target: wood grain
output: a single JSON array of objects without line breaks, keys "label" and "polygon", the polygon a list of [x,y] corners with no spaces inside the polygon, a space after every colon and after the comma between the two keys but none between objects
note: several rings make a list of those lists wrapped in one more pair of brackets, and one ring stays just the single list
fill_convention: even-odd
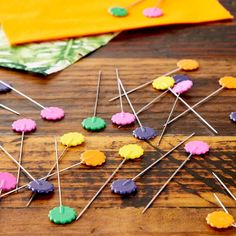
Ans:
[{"label": "wood grain", "polygon": [[[29,191],[25,190],[1,199],[0,222],[1,226],[0,235],[103,235],[107,236],[134,235],[154,236],[161,235],[235,235],[235,230],[231,229],[221,231],[210,228],[205,221],[206,214],[220,208],[211,194],[216,192],[232,214],[236,217],[236,205],[213,178],[212,171],[217,173],[231,189],[236,194],[236,167],[235,152],[236,148],[235,125],[229,118],[230,112],[235,111],[236,96],[234,90],[224,90],[196,109],[219,133],[219,137],[215,135],[191,113],[169,126],[160,148],[155,148],[157,139],[146,142],[142,142],[132,137],[131,133],[135,126],[119,129],[110,123],[110,117],[120,109],[118,101],[111,103],[107,100],[117,94],[115,75],[115,67],[119,68],[122,81],[127,89],[132,88],[175,68],[178,60],[185,57],[200,60],[200,70],[186,73],[193,79],[194,87],[183,98],[191,105],[220,87],[218,81],[220,77],[227,75],[236,75],[236,28],[235,21],[231,22],[226,21],[206,24],[162,27],[131,31],[122,33],[105,47],[61,72],[47,77],[4,69],[0,70],[1,79],[8,82],[46,106],[59,106],[66,110],[66,119],[55,123],[44,121],[39,117],[40,109],[13,92],[0,97],[2,103],[19,111],[22,115],[36,120],[38,127],[35,133],[26,135],[23,159],[23,165],[35,177],[41,177],[48,172],[55,160],[53,136],[59,137],[66,132],[73,131],[82,132],[86,137],[86,142],[79,147],[70,148],[61,162],[61,169],[79,161],[80,155],[85,149],[98,149],[106,152],[107,160],[103,167],[92,168],[84,166],[76,168],[61,175],[62,193],[64,204],[73,207],[79,212],[121,161],[117,151],[122,145],[130,143],[140,144],[145,150],[144,158],[126,162],[115,178],[131,178],[191,133],[197,132],[193,140],[200,139],[209,143],[211,147],[210,153],[203,157],[193,157],[168,186],[145,215],[141,214],[142,209],[171,174],[186,157],[183,145],[158,164],[142,177],[137,179],[138,192],[130,197],[121,197],[111,193],[109,185],[107,187],[79,221],[67,226],[57,226],[49,222],[47,215],[49,210],[59,204],[56,177],[51,179],[56,188],[55,193],[48,196],[39,196],[34,200],[29,208],[24,207],[30,195]],[[175,99],[170,93],[165,96],[146,112],[139,115],[143,124],[154,128],[160,132]],[[0,109],[0,143],[17,159],[20,145],[20,135],[11,132],[11,123],[19,117]],[[98,70],[103,71],[98,109],[98,114],[108,122],[107,128],[101,133],[91,133],[83,130],[80,124],[83,118],[92,115]],[[130,96],[136,111],[160,93],[148,86]],[[18,168],[0,151],[0,171],[16,172]],[[232,13],[236,13],[236,6],[233,0],[221,1]],[[184,106],[179,102],[174,115],[184,110]],[[30,181],[22,174],[21,185]],[[124,101],[125,110],[130,111],[128,104]],[[65,148],[59,145],[60,152]]]},{"label": "wood grain", "polygon": [[[236,146],[236,138],[220,136],[216,137],[208,137],[202,136],[191,139],[207,141],[211,147],[210,153],[202,157],[193,157],[170,184],[146,214],[142,216],[141,210],[186,156],[183,145],[141,177],[137,179],[138,193],[129,197],[122,197],[111,193],[109,185],[106,188],[82,218],[71,226],[65,226],[65,233],[71,234],[76,226],[83,229],[83,235],[91,233],[105,235],[110,234],[112,229],[119,229],[112,232],[118,234],[131,235],[133,230],[140,235],[154,235],[158,233],[169,234],[173,233],[190,232],[195,234],[207,232],[215,235],[219,231],[214,231],[207,227],[204,219],[209,212],[219,209],[212,194],[214,192],[218,194],[232,214],[236,212],[235,203],[227,195],[214,179],[210,172],[214,171],[220,176],[233,192],[236,192],[235,175],[236,163],[233,157]],[[142,159],[133,161],[127,161],[114,179],[123,178],[132,178],[151,163],[182,140],[183,136],[167,136],[159,149],[154,149],[151,143],[155,144],[156,140],[149,143],[138,141],[130,136],[103,136],[97,137],[92,135],[86,137],[86,143],[80,147],[70,148],[61,161],[61,169],[79,161],[80,154],[85,150],[98,148],[106,153],[107,161],[104,166],[94,168],[83,166],[73,169],[61,175],[62,192],[64,203],[80,211],[95,193],[121,160],[118,154],[118,149],[123,145],[129,143],[138,143],[146,150]],[[58,204],[58,192],[48,196],[38,196],[29,208],[24,208],[31,194],[28,190],[24,190],[19,193],[10,195],[1,199],[1,211],[3,215],[14,214],[16,233],[24,225],[26,232],[35,232],[49,234],[51,227],[56,234],[57,230],[48,220],[47,215],[49,210]],[[44,137],[30,135],[25,142],[23,165],[36,178],[46,175],[55,160],[53,137],[48,136]],[[20,139],[17,135],[3,136],[5,148],[10,151],[13,156],[17,157]],[[16,172],[15,164],[1,153],[0,165],[2,171]],[[27,220],[32,213],[41,223],[26,226]],[[27,183],[28,179],[22,176],[20,184]],[[136,223],[126,232],[128,226],[134,219]],[[2,225],[10,218],[0,217]],[[24,220],[17,218],[18,214],[25,214]],[[53,183],[57,188],[57,178],[52,178]],[[172,232],[175,219],[178,227]],[[187,215],[191,215],[187,225],[185,223]],[[94,218],[94,225],[90,225],[91,217]],[[228,230],[227,235],[233,235],[233,231]],[[130,216],[126,220],[122,219],[127,217],[127,213]],[[65,148],[60,146],[60,152]],[[161,228],[154,226],[161,224]]]}]

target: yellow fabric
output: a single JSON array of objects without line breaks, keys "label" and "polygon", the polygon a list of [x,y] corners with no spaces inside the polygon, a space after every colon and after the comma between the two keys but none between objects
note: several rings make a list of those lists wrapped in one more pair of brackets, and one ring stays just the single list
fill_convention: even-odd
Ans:
[{"label": "yellow fabric", "polygon": [[145,8],[155,6],[157,0],[145,0],[137,5],[129,9],[129,15],[125,17],[117,17],[111,16],[108,12],[108,8],[112,6],[118,6],[125,7],[136,1],[134,0],[66,0],[10,0],[1,0],[0,15],[0,21],[11,43],[14,44],[70,37],[98,34],[152,26],[185,23],[196,23],[227,19],[233,19],[232,15],[219,4],[218,0],[163,0],[160,6],[164,12],[164,16],[157,18],[148,18],[143,16],[142,12]]}]

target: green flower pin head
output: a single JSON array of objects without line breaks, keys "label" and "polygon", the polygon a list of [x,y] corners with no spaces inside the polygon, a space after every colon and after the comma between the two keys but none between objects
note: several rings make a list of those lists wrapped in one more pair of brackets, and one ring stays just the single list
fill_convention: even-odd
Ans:
[{"label": "green flower pin head", "polygon": [[122,7],[112,7],[108,9],[108,12],[112,15],[118,17],[124,17],[128,15],[128,12],[126,8]]},{"label": "green flower pin head", "polygon": [[56,224],[65,224],[70,223],[75,220],[77,216],[77,212],[72,208],[67,206],[62,206],[64,205],[57,207],[56,207],[51,210],[50,211],[48,215],[50,221]]},{"label": "green flower pin head", "polygon": [[99,131],[105,128],[106,127],[106,123],[105,120],[99,117],[93,116],[95,117],[90,117],[86,118],[82,121],[82,125],[84,129],[91,131]]}]

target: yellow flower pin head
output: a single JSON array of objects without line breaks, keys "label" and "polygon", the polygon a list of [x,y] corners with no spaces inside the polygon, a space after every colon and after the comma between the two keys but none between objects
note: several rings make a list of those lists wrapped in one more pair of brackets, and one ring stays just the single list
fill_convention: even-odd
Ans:
[{"label": "yellow flower pin head", "polygon": [[199,64],[198,61],[190,59],[183,59],[177,62],[177,67],[178,67],[183,70],[188,71],[195,70],[199,68]]},{"label": "yellow flower pin head", "polygon": [[83,135],[81,133],[75,132],[70,132],[68,133],[67,133],[62,136],[61,135],[60,142],[64,145],[70,147],[79,145],[83,143],[85,139]]},{"label": "yellow flower pin head", "polygon": [[212,227],[219,228],[217,229],[226,228],[231,227],[234,222],[234,220],[233,216],[228,213],[227,213],[223,211],[215,211],[209,214],[208,214],[206,219],[207,223],[208,224]]},{"label": "yellow flower pin head", "polygon": [[219,83],[222,87],[230,89],[236,89],[236,77],[229,76],[225,76],[225,77],[220,78]]},{"label": "yellow flower pin head", "polygon": [[125,145],[119,149],[119,155],[124,158],[127,159],[133,159],[141,157],[144,153],[144,150],[139,145],[133,144],[127,144],[129,145]]},{"label": "yellow flower pin head", "polygon": [[165,90],[169,88],[174,86],[175,81],[172,77],[168,76],[161,76],[157,78],[152,82],[152,86],[156,89],[161,90]]},{"label": "yellow flower pin head", "polygon": [[106,161],[106,157],[104,153],[98,150],[87,150],[83,153],[82,153],[80,158],[83,163],[89,166],[97,166],[101,165]]}]

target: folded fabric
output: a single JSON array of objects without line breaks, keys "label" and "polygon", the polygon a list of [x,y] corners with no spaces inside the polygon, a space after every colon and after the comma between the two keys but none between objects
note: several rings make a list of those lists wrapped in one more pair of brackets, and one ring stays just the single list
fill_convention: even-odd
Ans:
[{"label": "folded fabric", "polygon": [[6,45],[6,41],[3,31],[0,31],[0,45],[5,45],[0,47],[0,66],[10,68],[32,72],[48,75],[59,71],[64,69],[75,62],[91,52],[108,43],[117,34],[110,34],[102,35],[94,37],[88,37],[78,38],[66,40],[27,44],[18,46],[12,46]]},{"label": "folded fabric", "polygon": [[233,19],[232,15],[216,0],[163,0],[160,7],[164,10],[164,16],[157,18],[147,18],[141,13],[145,8],[155,6],[158,0],[145,0],[129,9],[129,14],[125,17],[114,17],[108,13],[108,8],[112,6],[119,6],[126,7],[135,2],[137,0],[93,0],[89,1],[83,0],[70,0],[66,1],[62,0],[26,0],[22,1],[18,0],[1,0],[0,15],[0,21],[4,29],[11,44],[16,44],[37,41],[57,39],[90,35],[119,31],[137,28],[161,25],[188,23],[197,23],[228,19]]}]

